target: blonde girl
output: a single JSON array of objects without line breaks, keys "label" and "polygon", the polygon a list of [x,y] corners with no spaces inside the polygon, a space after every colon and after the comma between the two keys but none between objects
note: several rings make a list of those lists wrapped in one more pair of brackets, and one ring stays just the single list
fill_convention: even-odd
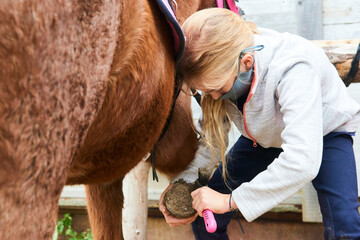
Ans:
[{"label": "blonde girl", "polygon": [[[214,173],[208,185],[192,192],[193,206],[200,216],[187,219],[176,219],[167,212],[161,198],[160,208],[169,224],[174,225],[184,224],[192,222],[193,231],[196,239],[228,239],[226,230],[234,209],[238,209],[247,221],[252,221],[298,191],[307,183],[312,182],[317,192],[323,218],[325,239],[360,239],[360,218],[357,210],[359,206],[355,165],[352,143],[352,138],[360,124],[360,106],[348,95],[345,87],[336,70],[321,49],[305,39],[288,33],[280,33],[267,29],[257,28],[229,10],[215,8],[200,11],[194,14],[185,21],[182,27],[187,40],[184,56],[179,69],[182,78],[191,88],[201,91],[203,95],[201,105],[203,114],[202,127],[202,144],[195,159],[187,169],[173,180],[182,178],[189,183],[197,178],[197,168],[205,166],[211,168],[219,159],[221,163]],[[204,209],[213,210],[218,226],[217,232],[211,234],[206,231],[201,215]],[[226,144],[229,122],[234,123],[242,135],[225,157]]]}]

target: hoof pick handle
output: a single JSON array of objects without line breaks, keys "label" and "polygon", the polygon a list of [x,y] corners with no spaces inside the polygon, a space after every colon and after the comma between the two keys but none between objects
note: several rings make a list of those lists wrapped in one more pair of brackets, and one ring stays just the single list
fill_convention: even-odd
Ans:
[{"label": "hoof pick handle", "polygon": [[203,211],[203,215],[206,229],[209,233],[213,233],[215,232],[217,228],[217,224],[212,211],[211,211],[207,209]]}]

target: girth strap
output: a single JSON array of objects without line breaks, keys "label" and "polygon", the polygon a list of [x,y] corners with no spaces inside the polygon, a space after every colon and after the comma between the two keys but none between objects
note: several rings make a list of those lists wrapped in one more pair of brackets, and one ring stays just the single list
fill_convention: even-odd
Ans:
[{"label": "girth strap", "polygon": [[158,183],[158,177],[155,168],[155,156],[156,152],[157,144],[161,139],[164,135],[170,123],[174,109],[176,100],[179,95],[181,89],[181,85],[182,84],[178,83],[176,72],[176,66],[181,59],[184,52],[185,44],[185,38],[182,30],[175,16],[176,6],[177,5],[175,0],[169,1],[171,0],[156,0],[156,4],[157,3],[161,11],[164,15],[170,27],[173,38],[174,43],[175,63],[175,86],[172,104],[170,113],[166,121],[166,123],[159,138],[154,146],[153,150],[151,150],[151,160],[153,176],[153,181],[155,178]]},{"label": "girth strap", "polygon": [[175,87],[174,92],[171,109],[169,115],[167,119],[164,127],[159,138],[154,146],[153,150],[151,152],[151,162],[152,166],[153,180],[159,181],[158,178],[155,167],[155,160],[157,145],[158,143],[162,138],[165,134],[170,124],[173,114],[176,102],[181,90],[181,87],[178,86],[177,76],[175,73]]}]

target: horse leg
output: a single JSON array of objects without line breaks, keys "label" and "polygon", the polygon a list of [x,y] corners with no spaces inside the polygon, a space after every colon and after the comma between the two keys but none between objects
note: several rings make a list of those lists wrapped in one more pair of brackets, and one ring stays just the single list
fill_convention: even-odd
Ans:
[{"label": "horse leg", "polygon": [[[147,180],[149,167],[148,163],[142,161],[126,175],[124,179],[120,179],[110,184],[87,185],[86,189],[88,204],[87,204],[92,231],[95,239],[123,239],[123,236],[127,239],[138,240],[146,238],[147,206]],[[124,227],[123,235],[122,234],[122,226]]]},{"label": "horse leg", "polygon": [[87,200],[87,206],[89,218],[90,223],[94,239],[97,240],[101,239],[104,240],[123,240],[122,227],[122,216],[123,200],[122,185],[123,179],[119,179],[115,181],[110,183],[97,184],[85,185]]},{"label": "horse leg", "polygon": [[[8,133],[8,139],[3,138],[5,129],[0,127],[0,208],[0,239],[51,239],[53,233],[55,229],[58,210],[58,202],[61,191],[65,183],[67,166],[59,157],[48,157],[47,152],[51,155],[55,153],[51,147],[47,149],[37,149],[37,152],[24,151],[24,143],[22,142],[18,145],[12,145],[13,135]],[[18,148],[17,152],[13,151]]]}]

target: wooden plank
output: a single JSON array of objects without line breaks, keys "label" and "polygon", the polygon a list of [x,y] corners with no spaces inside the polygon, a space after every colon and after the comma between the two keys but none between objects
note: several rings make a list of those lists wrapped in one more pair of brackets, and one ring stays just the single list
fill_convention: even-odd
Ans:
[{"label": "wooden plank", "polygon": [[[250,15],[246,18],[250,21],[254,23],[259,27],[262,27],[271,29],[275,30],[279,32],[287,32],[295,34],[297,34],[296,30],[297,26],[297,23],[294,15],[286,12],[284,13],[268,13],[260,15],[261,14],[255,15]],[[286,24],[283,23],[286,22]]]},{"label": "wooden plank", "polygon": [[[360,42],[360,39],[354,39],[350,40],[342,40],[326,41],[327,40],[320,41],[312,41],[316,44],[323,48],[326,54],[330,60],[335,66],[341,78],[344,79],[347,75],[351,66],[351,63],[357,50],[358,46]],[[354,79],[353,83],[360,82],[360,69],[356,75]]]},{"label": "wooden plank", "polygon": [[[259,15],[271,13],[275,14],[278,13],[295,13],[295,0],[286,0],[288,1],[280,0],[265,0],[267,1],[261,0],[242,0],[237,3],[236,4],[245,11],[245,15]],[[276,15],[273,16],[276,17]]]},{"label": "wooden plank", "polygon": [[73,208],[82,209],[86,209],[86,199],[84,198],[75,198],[71,197],[69,198],[61,197],[59,200],[59,208]]},{"label": "wooden plank", "polygon": [[285,1],[281,0],[266,0],[268,1],[260,0],[243,0],[236,4],[244,10],[246,19],[254,23],[260,27],[270,28],[280,32],[285,32],[296,33],[296,7],[295,0],[289,0]]},{"label": "wooden plank", "polygon": [[310,40],[321,39],[323,38],[322,9],[322,0],[297,0],[297,9],[296,13],[297,17],[297,34],[306,38]]},{"label": "wooden plank", "polygon": [[70,186],[65,186],[61,194],[61,198],[76,199],[85,199],[86,197],[85,193],[85,189],[83,185],[74,185]]},{"label": "wooden plank", "polygon": [[323,0],[323,23],[324,25],[335,24],[343,24],[360,23],[360,7],[359,0]]},{"label": "wooden plank", "polygon": [[322,216],[320,210],[320,208],[316,191],[311,183],[309,183],[305,185],[305,186],[302,190],[303,195],[302,202],[302,218],[303,222],[322,222]]},{"label": "wooden plank", "polygon": [[355,39],[360,38],[360,23],[352,23],[350,24],[345,24],[325,25],[323,27],[324,39],[327,40],[332,40],[351,39]]}]

